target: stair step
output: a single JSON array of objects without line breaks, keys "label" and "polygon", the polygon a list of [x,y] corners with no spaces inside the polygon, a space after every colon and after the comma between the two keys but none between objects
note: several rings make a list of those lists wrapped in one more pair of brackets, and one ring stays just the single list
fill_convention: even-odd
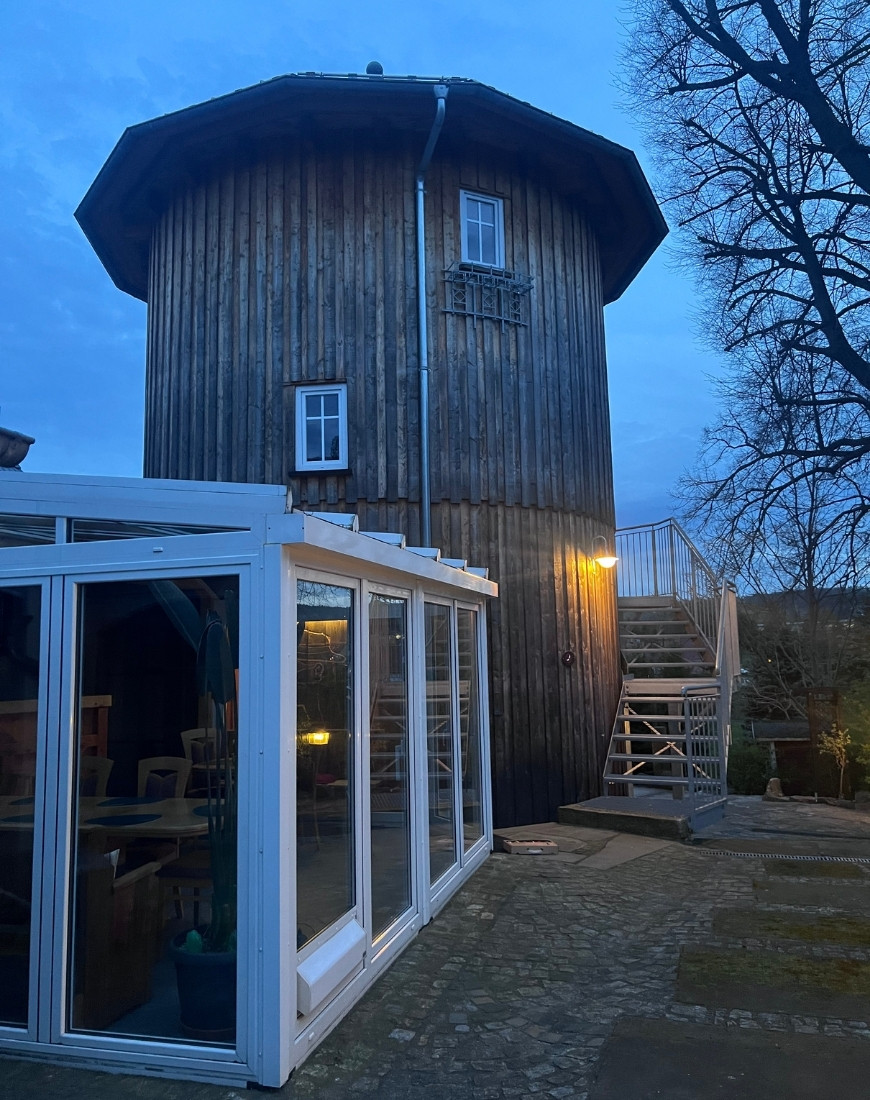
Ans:
[{"label": "stair step", "polygon": [[[669,646],[623,646],[623,653],[703,653],[705,646]],[[638,637],[635,641],[641,641]],[[712,661],[706,661],[707,665]]]},{"label": "stair step", "polygon": [[691,621],[686,618],[676,616],[669,618],[649,619],[627,618],[619,618],[619,624],[623,626],[629,625],[644,626],[674,626],[681,625],[691,629],[692,625]]},{"label": "stair step", "polygon": [[630,783],[634,785],[655,786],[688,786],[688,778],[679,776],[669,777],[650,776],[641,774],[621,775],[606,773],[603,778],[606,783]]},{"label": "stair step", "polygon": [[709,669],[712,673],[713,667],[712,662],[699,661],[666,661],[644,662],[628,661],[629,668],[659,668],[666,667],[677,668],[681,667],[702,668]]},{"label": "stair step", "polygon": [[611,754],[608,759],[610,763],[621,761],[632,763],[650,762],[651,763],[685,763],[687,759],[685,755],[680,754],[669,756],[662,753],[657,754],[629,753],[617,753]]},{"label": "stair step", "polygon": [[632,712],[630,713],[620,713],[617,717],[617,721],[621,722],[626,721],[632,721],[649,723],[658,721],[665,722],[682,722],[684,717],[683,713],[677,714],[640,714]]},{"label": "stair step", "polygon": [[719,682],[714,677],[659,677],[652,681],[655,686],[654,691],[650,692],[651,682],[649,678],[634,678],[630,676],[624,679],[624,689],[628,698],[635,698],[642,697],[650,699],[661,698],[665,701],[673,702],[678,700],[684,688],[708,687],[712,689],[719,689]]},{"label": "stair step", "polygon": [[628,734],[615,734],[611,737],[613,741],[628,741],[635,742],[649,740],[655,741],[659,740],[677,743],[684,742],[686,738],[685,734],[662,733],[662,734],[649,733],[645,735],[641,733],[632,733]]},{"label": "stair step", "polygon": [[648,633],[620,632],[620,638],[627,640],[652,640],[683,641],[697,638],[700,642],[700,636],[696,633],[689,633],[685,632],[675,633],[666,633],[662,632]]}]

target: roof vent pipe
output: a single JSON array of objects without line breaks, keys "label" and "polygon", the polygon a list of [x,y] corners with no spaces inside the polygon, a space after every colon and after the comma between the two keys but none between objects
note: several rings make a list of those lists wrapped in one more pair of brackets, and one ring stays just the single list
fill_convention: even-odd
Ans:
[{"label": "roof vent pipe", "polygon": [[437,101],[436,113],[424,151],[417,170],[415,187],[416,193],[418,331],[418,355],[420,378],[420,453],[421,545],[426,547],[431,545],[431,503],[429,445],[429,379],[426,268],[424,180],[444,121],[448,89],[446,84],[436,84],[433,90]]}]

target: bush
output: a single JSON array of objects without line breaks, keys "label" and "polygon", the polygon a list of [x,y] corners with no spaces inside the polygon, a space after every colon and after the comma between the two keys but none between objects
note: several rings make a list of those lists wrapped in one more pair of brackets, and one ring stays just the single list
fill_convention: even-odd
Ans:
[{"label": "bush", "polygon": [[767,783],[773,772],[770,763],[770,756],[767,748],[754,742],[735,740],[729,751],[727,779],[729,791],[739,795],[758,795],[764,793]]}]

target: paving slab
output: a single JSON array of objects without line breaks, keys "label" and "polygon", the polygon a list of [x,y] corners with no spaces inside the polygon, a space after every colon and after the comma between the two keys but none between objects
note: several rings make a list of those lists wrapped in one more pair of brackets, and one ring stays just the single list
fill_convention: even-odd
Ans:
[{"label": "paving slab", "polygon": [[777,1096],[793,1100],[830,1100],[866,1096],[870,1077],[870,1043],[866,1040],[783,1034],[772,1037],[759,1031],[659,1020],[625,1018],[618,1021],[602,1053],[598,1076],[589,1095],[591,1100],[713,1100],[768,1100]]},{"label": "paving slab", "polygon": [[803,907],[849,911],[865,914],[870,912],[870,886],[832,881],[792,882],[785,879],[765,878],[754,881],[754,890],[758,901],[768,905]]},{"label": "paving slab", "polygon": [[763,1013],[810,1014],[841,1018],[859,1018],[866,1014],[870,1000],[870,964],[853,958],[815,958],[779,950],[739,950],[691,946],[681,951],[676,988],[676,999],[692,1005],[705,1005],[725,1010],[740,1009]]},{"label": "paving slab", "polygon": [[610,839],[601,850],[579,861],[584,870],[607,870],[657,851],[668,845],[671,841],[630,834],[621,834]]}]

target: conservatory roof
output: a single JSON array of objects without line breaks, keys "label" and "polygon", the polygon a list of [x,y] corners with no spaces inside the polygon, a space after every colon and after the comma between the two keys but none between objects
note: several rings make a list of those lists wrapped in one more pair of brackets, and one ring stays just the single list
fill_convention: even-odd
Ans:
[{"label": "conservatory roof", "polygon": [[403,535],[359,531],[357,516],[343,513],[313,513],[293,509],[291,496],[285,486],[24,473],[0,469],[0,571],[20,568],[23,554],[30,562],[43,557],[48,568],[59,553],[89,553],[84,545],[78,549],[71,544],[133,539],[150,540],[152,553],[162,553],[168,539],[186,537],[221,539],[245,537],[259,544],[292,545],[294,559],[314,566],[325,552],[334,560],[365,561],[371,571],[402,575],[435,587],[464,590],[487,598],[497,595],[497,586],[488,579],[487,570],[458,559],[442,558],[438,548],[407,547]]},{"label": "conservatory roof", "polygon": [[153,224],[179,184],[199,177],[206,166],[233,156],[247,155],[257,146],[302,139],[308,134],[337,132],[410,134],[422,149],[434,119],[434,87],[443,84],[448,88],[446,119],[440,142],[456,148],[492,149],[518,156],[527,168],[585,207],[598,236],[605,303],[621,296],[667,233],[667,226],[633,151],[477,81],[461,78],[431,78],[303,73],[282,76],[127,128],[76,211],[76,217],[112,279],[121,290],[147,301],[149,256]]}]

